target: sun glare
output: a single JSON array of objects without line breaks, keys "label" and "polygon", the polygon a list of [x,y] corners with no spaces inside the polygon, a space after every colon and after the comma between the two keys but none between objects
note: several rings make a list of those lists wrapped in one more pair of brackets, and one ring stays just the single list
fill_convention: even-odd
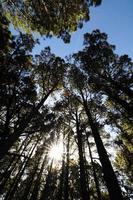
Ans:
[{"label": "sun glare", "polygon": [[59,144],[54,144],[51,148],[49,152],[49,156],[52,160],[53,159],[57,161],[61,161],[62,160],[63,148],[63,144],[61,143],[57,143]]}]

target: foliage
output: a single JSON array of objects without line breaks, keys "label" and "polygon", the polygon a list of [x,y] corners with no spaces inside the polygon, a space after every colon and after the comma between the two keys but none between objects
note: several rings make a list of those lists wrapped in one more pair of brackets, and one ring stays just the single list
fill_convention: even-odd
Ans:
[{"label": "foliage", "polygon": [[[52,53],[48,46],[38,55],[33,58],[31,53],[34,46],[39,41],[34,41],[31,35],[19,33],[19,35],[13,36],[8,29],[9,23],[5,17],[1,16],[0,31],[1,36],[0,57],[0,152],[1,161],[0,170],[0,198],[7,200],[21,200],[25,199],[32,200],[57,199],[68,200],[73,199],[94,200],[109,199],[114,200],[131,199],[132,193],[132,142],[132,73],[133,63],[127,55],[121,56],[116,55],[114,51],[114,46],[109,44],[107,40],[107,35],[98,30],[85,34],[85,46],[83,50],[73,55],[73,59],[66,62]],[[63,150],[58,161],[54,156],[50,158],[50,151],[53,145],[57,145],[62,141]],[[114,139],[112,138],[111,131],[114,133]],[[57,95],[57,99],[52,96],[53,94]],[[34,3],[30,1],[25,1],[28,3]],[[101,3],[98,0],[96,4]],[[113,156],[110,155],[112,151]]]},{"label": "foliage", "polygon": [[82,1],[84,0],[78,0],[75,2],[71,0],[63,0],[45,1],[41,0],[33,1],[28,0],[24,1],[17,0],[5,0],[7,1],[2,1],[2,4],[3,10],[11,21],[13,22],[15,26],[20,26],[28,30],[30,26],[30,30],[35,31],[39,31],[40,33],[50,37],[53,35],[60,37],[64,40],[65,43],[70,42],[70,33],[77,30],[77,28],[82,28],[84,22],[89,20],[89,7],[93,5],[97,6],[101,4],[101,0],[89,0]]}]

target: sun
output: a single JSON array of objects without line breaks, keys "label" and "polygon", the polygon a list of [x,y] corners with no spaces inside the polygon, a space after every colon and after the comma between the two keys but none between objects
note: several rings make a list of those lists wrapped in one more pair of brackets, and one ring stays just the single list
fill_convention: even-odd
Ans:
[{"label": "sun", "polygon": [[61,142],[57,144],[53,144],[51,148],[50,147],[49,156],[50,158],[55,160],[56,161],[61,161],[62,160],[63,150],[63,145]]}]

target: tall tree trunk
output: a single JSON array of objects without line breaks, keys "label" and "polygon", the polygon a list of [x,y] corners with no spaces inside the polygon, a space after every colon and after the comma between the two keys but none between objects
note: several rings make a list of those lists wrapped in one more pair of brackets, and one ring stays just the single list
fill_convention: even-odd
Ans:
[{"label": "tall tree trunk", "polygon": [[35,181],[34,186],[31,197],[30,196],[30,200],[37,200],[39,190],[41,178],[44,168],[45,162],[46,164],[47,156],[48,155],[46,155],[42,164],[41,167],[40,171],[37,175],[37,179]]},{"label": "tall tree trunk", "polygon": [[82,144],[83,146],[82,137],[82,133],[79,126],[79,121],[77,111],[76,114],[76,127],[77,139],[78,149],[79,155],[79,159],[80,175],[80,182],[81,192],[81,196],[82,200],[88,200],[90,199],[89,192],[87,190],[87,184],[86,179],[85,166],[83,152],[83,148]]},{"label": "tall tree trunk", "polygon": [[61,200],[63,199],[63,196],[64,192],[63,194],[64,190],[64,183],[65,169],[65,157],[66,157],[65,153],[66,155],[65,148],[64,133],[63,135],[63,150],[62,161],[62,165],[60,177],[59,189],[57,195],[58,195],[57,198]]},{"label": "tall tree trunk", "polygon": [[47,200],[49,196],[51,191],[50,190],[51,176],[53,161],[52,159],[50,167],[48,171],[48,174],[46,178],[46,182],[43,190],[42,193],[40,200]]},{"label": "tall tree trunk", "polygon": [[24,116],[20,123],[18,128],[17,128],[13,134],[11,134],[11,135],[6,142],[1,141],[0,144],[0,160],[6,155],[9,150],[17,140],[24,131],[25,129],[28,125],[32,119],[36,114],[37,111],[42,107],[44,103],[47,99],[51,93],[52,93],[56,86],[56,84],[44,97],[38,104],[35,108],[33,108],[31,112],[26,116]]},{"label": "tall tree trunk", "polygon": [[118,181],[115,174],[111,164],[109,160],[108,156],[102,141],[97,127],[95,123],[94,122],[89,109],[87,103],[82,95],[85,111],[88,117],[89,124],[91,128],[93,134],[97,149],[99,155],[100,161],[102,165],[104,176],[105,181],[109,192],[110,199],[113,200],[123,200],[123,199],[120,187],[118,183]]},{"label": "tall tree trunk", "polygon": [[27,181],[25,189],[23,195],[21,196],[21,200],[27,200],[28,198],[28,196],[30,192],[32,185],[34,181],[34,179],[38,169],[39,162],[41,158],[39,155],[39,158],[36,159],[38,159],[36,164],[35,165],[33,170],[29,176]]},{"label": "tall tree trunk", "polygon": [[69,178],[68,180],[69,172],[69,160],[70,154],[69,156],[70,142],[70,133],[69,131],[67,141],[67,145],[66,152],[67,150],[66,155],[66,162],[65,171],[64,186],[64,200],[69,200]]},{"label": "tall tree trunk", "polygon": [[102,196],[101,195],[99,183],[96,172],[93,160],[91,149],[88,136],[87,137],[87,142],[89,150],[90,160],[91,158],[91,163],[93,171],[94,180],[96,187],[97,194],[98,200],[102,200]]},{"label": "tall tree trunk", "polygon": [[12,200],[14,196],[15,192],[17,188],[17,186],[21,178],[28,163],[30,158],[31,158],[32,155],[37,145],[38,141],[38,139],[35,144],[33,146],[28,157],[24,162],[22,166],[15,179],[9,190],[6,195],[4,200]]},{"label": "tall tree trunk", "polygon": [[[26,141],[25,139],[22,143],[22,145],[20,147],[19,151],[20,151],[23,145],[24,145],[24,146],[20,155],[18,155],[17,159],[16,156],[17,155],[14,155],[10,163],[10,167],[9,165],[8,167],[4,173],[2,179],[1,178],[0,190],[0,194],[2,194],[2,192],[7,182],[10,177],[10,176],[13,172],[17,163],[19,162],[21,155],[22,153],[23,155],[23,153],[27,147],[30,142],[31,142],[32,138],[30,138],[30,139],[27,144],[27,141],[26,143],[27,138],[29,137],[26,137]],[[13,159],[15,159],[16,157],[16,160]],[[25,146],[24,144],[25,142]]]}]

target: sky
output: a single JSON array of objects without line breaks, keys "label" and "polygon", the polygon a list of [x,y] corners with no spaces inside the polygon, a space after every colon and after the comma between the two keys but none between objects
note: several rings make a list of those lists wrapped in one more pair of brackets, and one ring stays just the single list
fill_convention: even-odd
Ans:
[{"label": "sky", "polygon": [[82,29],[80,29],[74,33],[72,33],[71,40],[70,44],[66,44],[60,39],[58,39],[54,37],[50,39],[44,39],[43,37],[39,37],[40,41],[40,45],[37,45],[33,52],[33,54],[38,54],[44,47],[49,46],[51,47],[52,52],[59,56],[64,57],[76,52],[79,50],[83,49],[83,37],[84,33],[89,32],[90,34],[93,30],[98,29],[102,32],[104,32],[108,34],[108,41],[116,46],[116,51],[119,55],[126,54],[133,58],[133,0],[102,0],[102,5],[101,5],[97,7],[91,8],[90,12],[91,18],[89,22],[85,23]]}]

